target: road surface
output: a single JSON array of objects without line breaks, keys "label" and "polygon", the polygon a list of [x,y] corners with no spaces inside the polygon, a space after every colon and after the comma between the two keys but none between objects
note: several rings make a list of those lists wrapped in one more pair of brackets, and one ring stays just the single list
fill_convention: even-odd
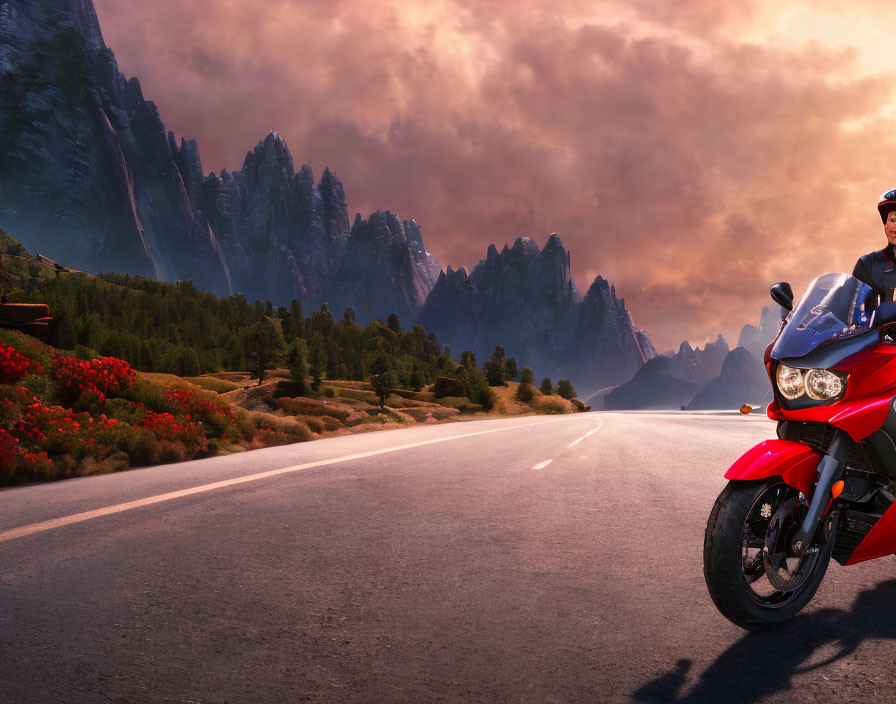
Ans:
[{"label": "road surface", "polygon": [[896,573],[891,557],[845,569],[834,563],[813,602],[793,623],[769,633],[748,635],[717,614],[701,577],[704,526],[728,465],[748,447],[774,434],[774,424],[760,416],[671,413],[593,413],[446,424],[337,438],[169,466],[0,491],[0,702],[204,702],[734,702],[883,701],[893,689],[896,628]]}]

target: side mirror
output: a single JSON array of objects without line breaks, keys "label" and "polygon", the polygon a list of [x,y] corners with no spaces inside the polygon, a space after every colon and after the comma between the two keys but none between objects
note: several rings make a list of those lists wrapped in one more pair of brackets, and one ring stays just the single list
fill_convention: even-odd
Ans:
[{"label": "side mirror", "polygon": [[794,298],[791,286],[788,282],[780,282],[771,287],[770,292],[772,299],[782,307],[788,311],[793,310],[793,298]]}]

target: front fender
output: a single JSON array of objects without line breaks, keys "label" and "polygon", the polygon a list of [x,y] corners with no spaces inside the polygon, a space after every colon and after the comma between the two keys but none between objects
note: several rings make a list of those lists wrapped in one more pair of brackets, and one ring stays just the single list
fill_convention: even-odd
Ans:
[{"label": "front fender", "polygon": [[807,495],[811,494],[811,489],[817,468],[822,457],[820,453],[808,445],[794,441],[771,439],[762,442],[749,450],[734,463],[725,474],[726,479],[744,481],[762,479],[780,475],[786,483]]}]

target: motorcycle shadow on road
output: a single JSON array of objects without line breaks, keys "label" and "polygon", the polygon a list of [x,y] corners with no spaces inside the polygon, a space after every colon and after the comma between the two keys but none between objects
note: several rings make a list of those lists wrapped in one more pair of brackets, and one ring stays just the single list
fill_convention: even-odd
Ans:
[{"label": "motorcycle shadow on road", "polygon": [[819,670],[855,652],[865,639],[896,639],[896,612],[892,609],[896,600],[896,580],[889,580],[860,593],[850,610],[826,609],[798,616],[788,624],[765,632],[749,633],[729,648],[703,673],[690,691],[684,693],[688,673],[694,663],[688,659],[679,659],[674,668],[640,687],[632,696],[635,701],[651,703],[681,703],[694,704],[723,701],[735,704],[754,702],[767,696],[791,689],[793,676]]}]

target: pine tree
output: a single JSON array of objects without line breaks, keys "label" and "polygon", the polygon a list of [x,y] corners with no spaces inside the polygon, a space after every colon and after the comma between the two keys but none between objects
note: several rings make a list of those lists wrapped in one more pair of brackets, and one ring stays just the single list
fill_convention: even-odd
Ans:
[{"label": "pine tree", "polygon": [[419,392],[422,388],[423,384],[422,378],[415,362],[411,373],[410,380],[410,387],[415,391]]},{"label": "pine tree", "polygon": [[521,376],[521,383],[525,383],[529,384],[534,385],[535,381],[535,377],[534,372],[532,368],[527,366],[523,368]]},{"label": "pine tree", "polygon": [[307,391],[307,385],[306,378],[309,372],[307,342],[303,339],[295,339],[290,345],[286,359],[286,363],[293,380],[298,386],[300,395]]},{"label": "pine tree", "polygon": [[285,345],[282,333],[278,323],[269,318],[265,318],[260,322],[256,323],[245,329],[243,339],[245,347],[250,356],[254,356],[257,366],[258,384],[262,383],[265,369],[282,350]]},{"label": "pine tree", "polygon": [[394,332],[400,335],[402,333],[402,329],[399,322],[398,316],[394,312],[388,316],[387,321],[387,327]]},{"label": "pine tree", "polygon": [[501,345],[497,345],[491,358],[486,363],[485,370],[489,386],[502,386],[506,384],[506,357],[504,349]]},{"label": "pine tree", "polygon": [[395,373],[392,368],[391,360],[383,352],[377,352],[368,364],[370,375],[369,379],[374,391],[380,399],[381,405],[381,410],[384,410],[385,400],[388,395],[393,391],[397,384]]},{"label": "pine tree", "polygon": [[541,382],[539,391],[544,395],[552,395],[553,391],[553,386],[550,378],[544,378]]},{"label": "pine tree", "polygon": [[566,399],[570,399],[576,397],[576,392],[571,382],[565,379],[558,380],[558,387],[557,394]]},{"label": "pine tree", "polygon": [[514,356],[506,359],[506,375],[508,379],[515,379],[518,374],[517,362]]}]

